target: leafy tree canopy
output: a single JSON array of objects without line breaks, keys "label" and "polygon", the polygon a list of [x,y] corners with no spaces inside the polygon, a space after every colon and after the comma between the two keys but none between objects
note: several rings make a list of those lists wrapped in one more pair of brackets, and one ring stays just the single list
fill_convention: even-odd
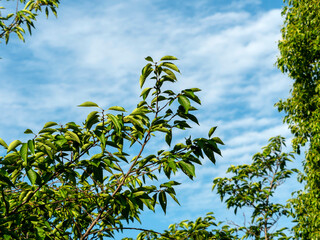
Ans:
[{"label": "leafy tree canopy", "polygon": [[[91,102],[85,102],[79,107],[93,107],[98,109],[89,114],[82,126],[72,122],[62,125],[52,122],[47,122],[39,133],[33,133],[29,128],[24,132],[34,136],[31,140],[24,142],[16,140],[9,144],[0,138],[0,145],[7,150],[5,156],[0,158],[1,169],[0,174],[0,235],[5,239],[90,239],[101,239],[113,236],[115,231],[124,230],[123,222],[140,221],[139,215],[145,208],[155,211],[156,205],[160,205],[165,213],[169,197],[177,202],[175,188],[179,183],[173,180],[154,185],[158,178],[156,172],[163,173],[169,180],[176,172],[181,171],[191,179],[195,178],[195,164],[201,164],[200,159],[206,156],[215,164],[215,154],[221,154],[218,145],[224,143],[217,137],[213,137],[215,126],[210,130],[207,138],[186,138],[184,142],[171,145],[174,130],[188,130],[190,121],[199,123],[193,112],[197,110],[192,104],[201,104],[196,94],[200,89],[196,88],[186,89],[178,93],[164,87],[166,83],[177,82],[176,73],[180,71],[172,61],[177,59],[171,56],[165,56],[158,62],[154,62],[150,56],[145,59],[150,62],[142,69],[140,84],[141,88],[146,84],[150,86],[143,89],[140,96],[141,100],[130,114],[123,107],[115,106],[105,109],[100,108],[98,104]],[[161,149],[149,154],[147,148],[155,137],[163,137],[170,149]]]},{"label": "leafy tree canopy", "polygon": [[[2,6],[0,6],[0,39],[4,39],[7,44],[11,33],[15,33],[19,38],[24,41],[25,28],[27,29],[30,35],[32,32],[32,28],[35,28],[34,22],[36,21],[36,18],[40,12],[44,11],[48,18],[50,10],[57,17],[57,9],[60,3],[59,0],[28,0],[30,1],[22,0],[15,0],[16,4],[15,8],[13,13],[9,13],[2,17],[1,11],[3,11],[6,9]],[[9,1],[15,1],[13,0],[6,0]]]},{"label": "leafy tree canopy", "polygon": [[320,79],[320,67],[319,63],[320,59],[320,2],[317,0],[287,0],[288,5],[284,8],[282,13],[285,17],[285,21],[282,30],[282,39],[279,43],[280,56],[277,63],[279,68],[286,73],[294,80],[291,96],[285,100],[280,100],[277,104],[279,111],[284,111],[286,115],[284,120],[289,126],[294,135],[293,146],[296,151],[300,154],[300,147],[308,143],[304,165],[304,171],[306,173],[301,176],[301,180],[306,180],[306,187],[305,192],[298,192],[297,198],[291,201],[296,213],[297,225],[295,229],[297,237],[305,239],[314,239],[319,238],[320,234],[319,228],[320,224],[319,211],[320,213],[320,169],[319,165],[320,155],[320,97],[319,93]]}]

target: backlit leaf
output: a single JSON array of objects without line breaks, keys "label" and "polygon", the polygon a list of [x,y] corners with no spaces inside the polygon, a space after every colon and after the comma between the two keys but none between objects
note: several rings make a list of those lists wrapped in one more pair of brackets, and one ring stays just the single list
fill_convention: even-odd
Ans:
[{"label": "backlit leaf", "polygon": [[217,127],[216,125],[215,127],[213,127],[209,130],[208,137],[210,138],[215,131]]},{"label": "backlit leaf", "polygon": [[164,66],[173,70],[180,73],[180,71],[176,65],[172,63],[168,62],[164,62],[159,65],[160,66]]},{"label": "backlit leaf", "polygon": [[125,112],[127,111],[122,107],[118,106],[114,106],[112,107],[111,107],[107,110],[111,110]]},{"label": "backlit leaf", "polygon": [[22,143],[18,140],[15,140],[11,143],[10,144],[8,147],[7,152],[8,153],[14,149]]},{"label": "backlit leaf", "polygon": [[194,177],[195,175],[195,169],[194,165],[187,163],[183,161],[180,161],[179,164],[181,168],[182,169],[183,169],[186,174],[190,177]]},{"label": "backlit leaf", "polygon": [[59,125],[55,122],[47,122],[44,126],[43,128],[48,128],[52,126]]},{"label": "backlit leaf", "polygon": [[113,123],[116,129],[116,130],[120,131],[121,127],[120,123],[116,116],[115,116],[111,114],[107,114],[107,115],[111,120]]},{"label": "backlit leaf", "polygon": [[70,137],[71,139],[72,140],[80,144],[80,140],[78,136],[74,132],[68,131],[65,133],[65,135]]},{"label": "backlit leaf", "polygon": [[7,149],[8,147],[8,146],[3,139],[0,138],[0,145],[1,145]]},{"label": "backlit leaf", "polygon": [[21,148],[20,149],[20,154],[22,159],[26,162],[27,162],[28,145],[27,143],[23,143]]},{"label": "backlit leaf", "polygon": [[178,102],[184,107],[186,112],[184,113],[187,113],[189,108],[190,108],[190,102],[188,98],[182,95],[181,94],[178,98]]},{"label": "backlit leaf", "polygon": [[31,167],[27,172],[28,179],[29,179],[32,185],[35,185],[38,175],[37,174]]},{"label": "backlit leaf", "polygon": [[171,60],[177,60],[179,59],[173,56],[168,56],[170,55],[166,56],[165,56],[160,59],[160,61]]},{"label": "backlit leaf", "polygon": [[79,107],[99,107],[96,103],[89,101],[87,101],[83,103],[79,105],[77,106]]}]

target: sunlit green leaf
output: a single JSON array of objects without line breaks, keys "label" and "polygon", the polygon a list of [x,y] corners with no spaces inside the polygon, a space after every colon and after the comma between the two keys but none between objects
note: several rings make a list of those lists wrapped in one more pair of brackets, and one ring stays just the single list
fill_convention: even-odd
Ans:
[{"label": "sunlit green leaf", "polygon": [[8,146],[5,141],[1,138],[0,139],[0,145],[4,146],[3,147],[7,149],[8,147]]},{"label": "sunlit green leaf", "polygon": [[59,124],[55,123],[57,122],[47,122],[44,126],[43,128],[48,128]]},{"label": "sunlit green leaf", "polygon": [[8,153],[13,150],[22,143],[20,142],[22,141],[17,140],[13,140],[15,141],[11,142],[7,149],[7,153]]},{"label": "sunlit green leaf", "polygon": [[180,73],[180,71],[176,65],[172,63],[168,62],[164,62],[159,65],[160,66],[164,66],[173,70]]},{"label": "sunlit green leaf", "polygon": [[184,107],[186,112],[184,113],[187,113],[189,108],[190,108],[190,101],[185,96],[181,95],[178,97],[178,102]]},{"label": "sunlit green leaf", "polygon": [[28,178],[30,181],[32,185],[36,185],[35,184],[37,180],[38,175],[31,167],[28,171],[27,169],[27,174]]},{"label": "sunlit green leaf", "polygon": [[99,109],[99,107],[96,103],[89,101],[87,101],[79,105],[77,106],[79,107],[98,107]]},{"label": "sunlit green leaf", "polygon": [[26,162],[27,162],[28,147],[28,144],[27,143],[23,143],[21,148],[20,149],[20,154],[22,159]]},{"label": "sunlit green leaf", "polygon": [[111,110],[125,112],[127,111],[122,107],[118,106],[114,106],[112,107],[111,107],[107,110]]},{"label": "sunlit green leaf", "polygon": [[166,56],[165,56],[160,59],[160,61],[173,60],[177,60],[179,59],[173,56],[168,56],[170,55]]},{"label": "sunlit green leaf", "polygon": [[71,131],[67,131],[65,134],[67,138],[68,137],[72,140],[78,143],[80,143],[80,140],[77,134]]},{"label": "sunlit green leaf", "polygon": [[209,130],[208,137],[210,138],[217,128],[217,126],[216,126],[214,127],[213,127]]},{"label": "sunlit green leaf", "polygon": [[115,116],[111,114],[107,114],[108,117],[110,118],[114,125],[117,131],[120,131],[121,129],[121,125],[119,121],[116,116]]},{"label": "sunlit green leaf", "polygon": [[184,170],[189,177],[194,177],[195,175],[195,169],[194,165],[187,163],[183,161],[181,161],[180,160],[179,165],[181,168],[182,169]]}]

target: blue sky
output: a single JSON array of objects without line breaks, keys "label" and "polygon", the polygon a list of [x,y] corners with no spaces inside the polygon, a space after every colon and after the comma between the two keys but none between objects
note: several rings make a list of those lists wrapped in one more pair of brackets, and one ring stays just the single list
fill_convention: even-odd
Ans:
[{"label": "blue sky", "polygon": [[[281,135],[288,138],[288,144],[291,136],[286,126],[282,124],[282,116],[273,105],[281,98],[288,97],[291,81],[273,66],[278,55],[277,42],[280,38],[282,0],[199,0],[195,1],[187,0],[157,0],[151,1],[143,0],[109,1],[62,1],[57,18],[51,17],[47,20],[43,17],[39,18],[32,37],[26,37],[26,43],[22,43],[15,38],[11,39],[8,45],[1,44],[0,53],[0,114],[0,137],[9,142],[18,139],[24,140],[30,137],[22,134],[27,127],[38,132],[47,120],[62,123],[70,121],[83,122],[89,110],[75,107],[85,101],[93,101],[104,107],[119,105],[132,110],[138,100],[140,90],[138,84],[140,72],[145,63],[144,59],[147,55],[159,60],[163,55],[174,55],[180,59],[177,63],[182,72],[175,89],[198,87],[203,90],[200,94],[202,104],[197,115],[200,121],[200,126],[196,126],[185,135],[177,136],[176,141],[190,135],[199,137],[206,135],[211,126],[218,126],[217,134],[226,144],[222,150],[223,158],[219,158],[215,166],[205,160],[203,166],[196,169],[197,179],[192,182],[178,174],[177,179],[184,183],[178,189],[178,196],[181,203],[180,207],[173,202],[169,203],[167,216],[158,209],[156,214],[147,213],[142,216],[143,227],[159,230],[166,229],[169,224],[186,219],[192,220],[210,211],[214,211],[218,220],[235,219],[230,212],[226,212],[217,195],[211,191],[213,177],[223,176],[228,165],[249,163],[253,154],[261,150],[271,136]],[[288,199],[296,184],[287,184],[281,188],[281,195],[277,196],[280,200]],[[124,236],[135,236],[137,233],[128,233]]]}]

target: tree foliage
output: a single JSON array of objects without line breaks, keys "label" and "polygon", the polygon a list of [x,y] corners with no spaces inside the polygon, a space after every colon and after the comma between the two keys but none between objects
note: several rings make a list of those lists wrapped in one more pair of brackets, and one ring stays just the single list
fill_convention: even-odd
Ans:
[{"label": "tree foliage", "polygon": [[320,219],[319,215],[320,209],[320,168],[319,164],[320,156],[320,97],[319,93],[320,79],[320,67],[319,63],[320,59],[320,2],[317,0],[287,0],[288,5],[284,8],[282,13],[285,17],[285,21],[282,30],[282,39],[279,43],[280,56],[277,63],[282,72],[287,73],[294,81],[291,91],[291,96],[285,100],[280,100],[277,104],[279,111],[283,111],[286,113],[284,120],[289,126],[294,135],[293,144],[294,149],[300,154],[300,146],[307,146],[304,164],[304,168],[305,176],[301,176],[300,180],[306,179],[306,186],[305,191],[298,192],[296,199],[292,200],[297,224],[295,228],[296,236],[302,239],[315,239],[320,237]]},{"label": "tree foliage", "polygon": [[233,208],[236,215],[239,209],[248,208],[252,209],[250,220],[247,224],[245,219],[244,225],[238,224],[231,220],[228,222],[217,222],[212,213],[203,218],[198,218],[195,222],[186,220],[178,224],[173,224],[169,226],[169,230],[161,233],[146,231],[138,235],[137,240],[145,239],[150,240],[191,239],[189,240],[214,239],[227,239],[231,240],[236,239],[253,239],[257,240],[288,239],[292,237],[287,235],[288,228],[277,228],[276,226],[281,216],[290,216],[290,212],[287,206],[276,202],[273,197],[278,187],[288,179],[296,169],[287,169],[287,163],[292,161],[294,157],[292,153],[285,153],[281,151],[285,143],[284,138],[279,136],[270,139],[268,145],[264,147],[262,152],[254,155],[251,164],[247,164],[229,167],[227,171],[232,177],[218,177],[213,180],[213,187],[221,198],[226,204],[228,208]]},{"label": "tree foliage", "polygon": [[[32,28],[35,28],[34,22],[36,21],[36,17],[38,16],[39,12],[45,11],[46,16],[48,17],[50,10],[57,17],[57,9],[60,3],[59,0],[28,0],[30,1],[22,0],[6,0],[9,1],[15,1],[16,3],[14,12],[9,13],[2,17],[1,11],[3,11],[6,9],[2,6],[0,6],[0,39],[5,39],[5,42],[8,43],[11,33],[15,33],[19,38],[24,41],[25,28],[31,35],[32,33]],[[22,7],[20,6],[22,3]]]},{"label": "tree foliage", "polygon": [[288,216],[289,214],[286,206],[279,203],[275,203],[273,197],[276,189],[287,180],[296,169],[287,169],[287,163],[292,161],[294,155],[282,152],[282,147],[285,146],[284,138],[278,136],[269,140],[269,144],[263,148],[263,152],[254,154],[252,164],[248,165],[229,166],[227,173],[232,173],[232,177],[215,178],[213,187],[221,197],[221,200],[225,199],[227,208],[233,208],[235,213],[241,208],[248,207],[252,209],[251,220],[248,226],[239,226],[238,230],[244,232],[244,238],[263,239],[288,239],[284,231],[288,228],[273,229],[281,216]]},{"label": "tree foliage", "polygon": [[[162,173],[169,179],[179,170],[192,179],[195,175],[195,164],[201,164],[200,159],[206,156],[215,164],[215,154],[221,154],[217,144],[223,144],[219,137],[212,137],[215,128],[210,129],[208,138],[186,138],[184,142],[171,146],[173,131],[189,129],[189,121],[199,123],[193,113],[196,109],[191,103],[200,104],[200,100],[195,93],[201,90],[197,88],[186,89],[178,93],[164,87],[168,82],[173,83],[177,81],[175,73],[180,71],[172,61],[177,59],[171,56],[164,56],[159,63],[154,63],[150,57],[146,58],[149,62],[142,70],[139,86],[150,85],[142,90],[141,100],[130,114],[123,107],[113,106],[105,110],[93,102],[86,102],[78,106],[98,108],[98,111],[92,111],[82,125],[72,122],[62,125],[52,122],[46,123],[41,131],[35,135],[29,128],[25,133],[34,135],[33,139],[26,142],[16,140],[9,144],[0,138],[0,144],[6,151],[5,157],[0,157],[1,168],[0,173],[0,236],[4,239],[90,239],[101,239],[113,236],[115,231],[124,230],[123,221],[129,222],[140,221],[139,215],[145,208],[155,211],[156,205],[160,205],[165,213],[169,197],[177,202],[175,188],[179,183],[173,180],[156,183],[158,179],[156,172]],[[169,148],[150,153],[147,149],[154,138],[164,138]]]}]

